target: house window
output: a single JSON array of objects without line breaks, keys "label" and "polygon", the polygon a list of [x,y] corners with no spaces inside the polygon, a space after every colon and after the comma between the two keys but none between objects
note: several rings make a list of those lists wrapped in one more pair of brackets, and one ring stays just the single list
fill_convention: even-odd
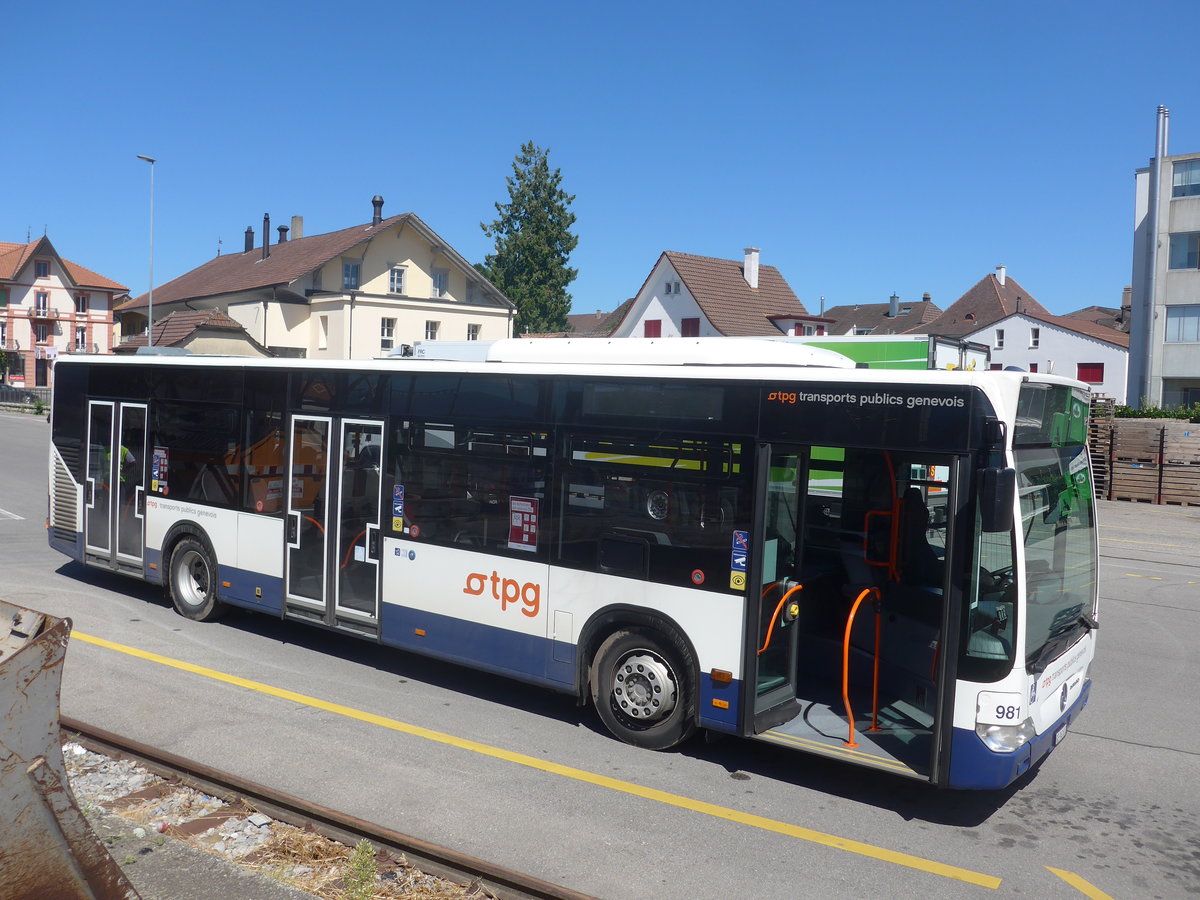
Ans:
[{"label": "house window", "polygon": [[1036,363],[1030,363],[1027,370],[1031,373],[1038,373],[1038,365],[1040,364]]},{"label": "house window", "polygon": [[77,326],[75,329],[75,341],[74,345],[76,350],[81,351],[86,350],[86,326]]},{"label": "house window", "polygon": [[1176,197],[1200,195],[1200,159],[1194,159],[1174,163],[1173,170],[1173,177],[1172,196]]},{"label": "house window", "polygon": [[467,341],[475,341],[479,340],[481,324],[469,323],[467,326]]},{"label": "house window", "polygon": [[317,350],[324,350],[328,348],[329,317],[325,314],[318,316],[318,333]]},{"label": "house window", "polygon": [[675,294],[677,295],[681,293],[681,285],[679,281],[668,281],[665,285],[664,294]]},{"label": "house window", "polygon": [[440,321],[427,320],[425,324],[425,340],[437,340],[440,326]]},{"label": "house window", "polygon": [[405,294],[405,267],[401,266],[394,266],[390,269],[389,280],[389,292],[395,294]]},{"label": "house window", "polygon": [[44,315],[48,312],[48,293],[44,292],[37,292],[35,296],[35,305],[37,314]]},{"label": "house window", "polygon": [[1195,269],[1200,268],[1200,232],[1170,234],[1169,251],[1169,269]]},{"label": "house window", "polygon": [[396,318],[381,318],[380,343],[381,351],[390,351],[393,347],[394,330]]},{"label": "house window", "polygon": [[1004,346],[1004,341],[1005,337],[1004,333],[1004,329],[997,329],[995,339],[995,347],[1001,350]]},{"label": "house window", "polygon": [[652,320],[645,320],[643,324],[643,336],[646,338],[657,338],[661,337],[661,320],[656,319]]},{"label": "house window", "polygon": [[8,307],[9,297],[9,291],[6,287],[0,290],[0,308]]},{"label": "house window", "polygon": [[40,344],[46,343],[48,340],[48,325],[45,323],[36,323],[34,326],[35,338],[36,342]]},{"label": "house window", "polygon": [[1003,368],[1003,364],[999,363],[989,363],[989,370],[994,371],[1001,371]]},{"label": "house window", "polygon": [[1200,305],[1166,306],[1166,324],[1164,341],[1168,343],[1195,343],[1200,342]]},{"label": "house window", "polygon": [[1030,328],[1030,339],[1029,348],[1038,348],[1040,345],[1040,328]]},{"label": "house window", "polygon": [[870,335],[872,331],[872,327],[855,326],[852,332],[855,335]]},{"label": "house window", "polygon": [[358,289],[360,281],[360,263],[343,263],[343,273],[342,286],[343,290],[354,290]]},{"label": "house window", "polygon": [[439,298],[446,296],[448,291],[448,285],[449,271],[446,269],[438,269],[436,268],[432,270],[432,297]]},{"label": "house window", "polygon": [[698,337],[700,333],[700,321],[699,317],[691,317],[681,319],[681,337]]},{"label": "house window", "polygon": [[45,278],[50,276],[50,266],[49,261],[43,260],[37,260],[35,263],[35,277],[40,278]]},{"label": "house window", "polygon": [[1077,379],[1088,383],[1095,384],[1104,382],[1104,363],[1077,363]]},{"label": "house window", "polygon": [[7,328],[7,322],[0,322],[0,349],[8,349]]},{"label": "house window", "polygon": [[78,294],[75,298],[75,309],[78,314],[86,314],[89,310],[89,298],[87,294]]}]

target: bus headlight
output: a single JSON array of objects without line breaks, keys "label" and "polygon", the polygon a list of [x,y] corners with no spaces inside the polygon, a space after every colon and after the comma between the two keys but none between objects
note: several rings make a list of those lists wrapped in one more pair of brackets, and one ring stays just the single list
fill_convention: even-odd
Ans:
[{"label": "bus headlight", "polygon": [[1011,753],[1017,750],[1037,735],[1032,719],[1027,719],[1019,725],[1002,725],[978,723],[975,729],[978,735],[988,748],[995,752]]}]

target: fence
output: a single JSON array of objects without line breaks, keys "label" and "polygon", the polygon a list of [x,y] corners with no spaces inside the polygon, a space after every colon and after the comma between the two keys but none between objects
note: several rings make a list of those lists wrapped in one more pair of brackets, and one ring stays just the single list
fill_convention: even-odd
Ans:
[{"label": "fence", "polygon": [[1096,482],[1097,495],[1109,499],[1159,504],[1200,505],[1200,424],[1177,420],[1151,419],[1098,419],[1089,430],[1089,442]]}]

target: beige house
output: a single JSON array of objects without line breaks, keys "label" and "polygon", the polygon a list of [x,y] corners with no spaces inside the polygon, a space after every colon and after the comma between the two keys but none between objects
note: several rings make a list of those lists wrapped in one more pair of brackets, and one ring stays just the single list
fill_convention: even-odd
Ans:
[{"label": "beige house", "polygon": [[126,294],[127,287],[60,256],[48,236],[28,243],[0,243],[0,347],[6,359],[5,371],[0,373],[6,384],[27,387],[50,387],[53,362],[59,355],[74,352],[109,353],[114,341],[113,299]]},{"label": "beige house", "polygon": [[[383,219],[381,197],[373,198],[374,215],[367,224],[307,237],[302,235],[302,220],[293,217],[291,226],[278,226],[276,243],[268,243],[271,222],[264,216],[262,247],[256,249],[254,230],[247,228],[243,253],[222,255],[153,290],[154,320],[175,311],[219,309],[245,328],[247,335],[275,355],[324,359],[359,359],[379,357],[418,340],[495,340],[512,336],[513,303],[412,212]],[[149,294],[144,294],[117,308],[126,335],[145,331],[150,303]]]},{"label": "beige house", "polygon": [[157,348],[170,347],[196,354],[233,356],[268,357],[272,355],[261,345],[247,334],[241,325],[220,311],[213,309],[201,311],[173,312],[161,318],[155,317],[153,342],[148,340],[149,335],[141,334],[119,344],[113,351],[118,354],[133,354],[150,343]]}]

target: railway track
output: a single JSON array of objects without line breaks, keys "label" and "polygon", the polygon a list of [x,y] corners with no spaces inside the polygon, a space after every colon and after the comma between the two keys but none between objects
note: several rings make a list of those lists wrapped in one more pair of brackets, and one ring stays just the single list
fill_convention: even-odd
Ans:
[{"label": "railway track", "polygon": [[587,895],[314,804],[203,764],[106,731],[63,715],[60,720],[64,741],[72,741],[93,752],[113,758],[130,760],[171,785],[181,785],[219,799],[225,804],[224,808],[205,812],[194,820],[170,827],[176,835],[193,835],[252,810],[289,825],[311,831],[352,848],[365,838],[374,848],[425,873],[459,884],[477,884],[485,896],[493,896],[502,900],[595,900]]}]

